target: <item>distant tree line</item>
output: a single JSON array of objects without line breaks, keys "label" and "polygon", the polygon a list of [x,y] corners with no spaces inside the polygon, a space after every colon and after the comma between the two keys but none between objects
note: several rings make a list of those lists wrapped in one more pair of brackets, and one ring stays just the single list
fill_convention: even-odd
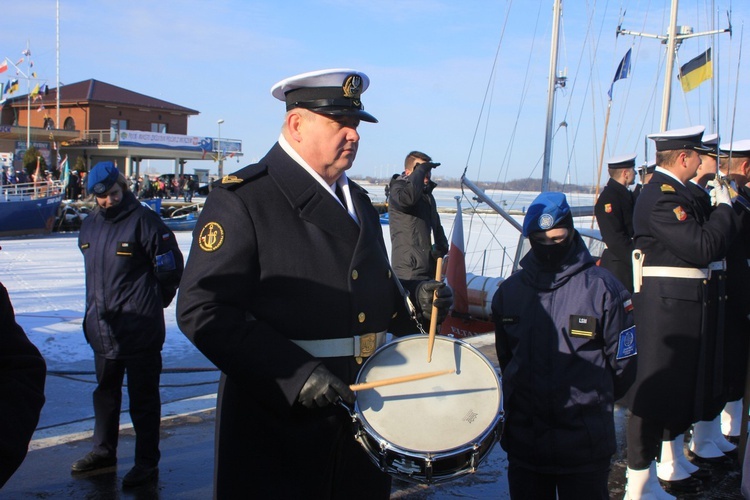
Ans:
[{"label": "distant tree line", "polygon": [[[536,192],[541,191],[542,179],[527,178],[525,179],[519,179],[503,182],[471,181],[476,185],[484,190],[492,189],[497,190],[520,191],[525,191]],[[554,191],[560,191],[568,193],[594,193],[594,185],[565,184],[550,179],[549,186],[549,190]],[[438,183],[439,187],[450,188],[460,188],[461,184],[460,179],[439,178],[435,177],[433,179]],[[384,185],[390,182],[390,178],[362,177],[351,176],[354,181],[362,180],[372,184]]]}]

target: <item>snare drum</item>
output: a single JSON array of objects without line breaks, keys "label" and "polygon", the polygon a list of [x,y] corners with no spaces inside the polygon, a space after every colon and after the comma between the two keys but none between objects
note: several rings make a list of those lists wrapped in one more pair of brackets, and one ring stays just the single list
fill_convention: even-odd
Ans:
[{"label": "snare drum", "polygon": [[428,336],[421,334],[400,338],[383,346],[363,363],[356,382],[361,383],[423,372],[454,369],[455,373],[360,391],[356,395],[356,401],[352,415],[355,425],[355,436],[375,464],[383,471],[407,481],[427,484],[450,480],[468,473],[473,473],[500,437],[504,420],[501,386],[497,371],[488,359],[472,346],[460,340],[442,336],[436,336],[431,363],[427,362]]}]

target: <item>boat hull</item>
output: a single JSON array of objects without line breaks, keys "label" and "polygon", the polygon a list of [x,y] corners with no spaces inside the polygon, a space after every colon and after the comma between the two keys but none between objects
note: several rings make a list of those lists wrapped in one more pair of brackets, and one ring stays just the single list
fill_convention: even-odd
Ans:
[{"label": "boat hull", "polygon": [[57,212],[62,200],[62,194],[30,200],[0,202],[0,236],[10,236],[40,234],[47,234],[52,231]]}]

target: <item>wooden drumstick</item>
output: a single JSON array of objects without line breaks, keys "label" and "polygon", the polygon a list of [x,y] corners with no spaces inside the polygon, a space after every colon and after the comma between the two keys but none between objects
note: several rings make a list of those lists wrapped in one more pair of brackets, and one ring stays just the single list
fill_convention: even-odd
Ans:
[{"label": "wooden drumstick", "polygon": [[[428,345],[427,362],[430,363],[431,361],[437,326],[438,308],[434,305],[434,301],[437,297],[437,290],[435,290],[433,297],[433,303],[430,323]],[[442,266],[443,258],[441,257],[437,259],[435,281],[441,281],[442,277]]]},{"label": "wooden drumstick", "polygon": [[350,385],[350,389],[353,391],[358,391],[389,385],[424,379],[447,374],[454,373],[455,369],[444,370],[431,372],[426,372],[380,380],[376,381]]}]

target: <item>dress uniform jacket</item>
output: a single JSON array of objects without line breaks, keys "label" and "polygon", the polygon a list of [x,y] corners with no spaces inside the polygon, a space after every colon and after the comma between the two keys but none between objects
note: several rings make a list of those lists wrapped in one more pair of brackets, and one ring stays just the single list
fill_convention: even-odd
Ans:
[{"label": "dress uniform jacket", "polygon": [[[727,300],[726,305],[727,311],[725,324],[726,328],[724,356],[724,386],[727,401],[735,401],[743,397],[745,388],[750,337],[750,287],[750,212],[739,203],[735,203],[735,211],[738,215],[740,223],[738,233],[730,244],[727,254]],[[750,190],[743,186],[740,190],[740,195],[750,200]]]},{"label": "dress uniform jacket", "polygon": [[[196,227],[189,259],[178,297],[177,314],[179,326],[196,347],[223,372],[217,422],[217,466],[216,491],[219,498],[243,497],[250,491],[259,496],[290,498],[341,496],[388,497],[391,480],[373,465],[353,438],[349,416],[340,406],[311,410],[296,403],[301,388],[315,368],[322,363],[348,385],[354,382],[360,366],[353,356],[315,358],[291,340],[337,339],[387,330],[396,334],[416,332],[390,268],[377,212],[363,188],[350,181],[351,196],[359,221],[359,226],[333,196],[287,154],[278,143],[258,162],[220,180],[210,193]],[[357,490],[338,491],[333,488],[349,481]]]},{"label": "dress uniform jacket", "polygon": [[581,238],[576,234],[573,246],[558,271],[545,271],[531,252],[521,260],[522,270],[506,279],[499,287],[492,300],[492,309],[496,327],[496,348],[503,375],[503,392],[506,420],[501,444],[511,458],[540,473],[563,473],[586,472],[608,460],[616,449],[615,430],[613,413],[614,401],[623,396],[634,379],[636,370],[635,330],[629,292],[608,272],[597,267]]},{"label": "dress uniform jacket", "polygon": [[[644,277],[640,292],[633,296],[635,319],[638,330],[639,365],[636,380],[629,394],[630,410],[640,417],[675,425],[687,425],[700,419],[706,389],[698,383],[707,362],[701,351],[701,346],[711,342],[703,336],[708,334],[704,304],[708,299],[705,279],[670,277]],[[635,246],[644,253],[644,268],[656,266],[706,269],[712,261],[723,258],[727,247],[736,230],[736,217],[732,208],[725,205],[718,206],[707,220],[687,188],[674,178],[657,170],[648,184],[644,186],[636,204],[634,215]]]},{"label": "dress uniform jacket", "polygon": [[[698,365],[707,367],[699,376],[698,387],[706,389],[702,391],[705,395],[701,421],[711,421],[720,413],[727,402],[725,388],[726,381],[725,360],[725,334],[727,295],[726,287],[727,281],[726,270],[716,270],[711,273],[707,289],[707,300],[704,306],[706,335],[702,336],[701,353],[705,361],[701,361]],[[710,219],[710,215],[713,209],[709,193],[702,187],[694,182],[688,181],[686,186],[694,198],[695,202],[702,211],[705,217]]]},{"label": "dress uniform jacket", "polygon": [[603,240],[607,246],[601,258],[601,266],[613,273],[622,284],[632,293],[633,289],[632,263],[633,239],[633,228],[632,219],[634,207],[634,196],[625,186],[610,178],[598,199],[595,206],[595,215]]}]

